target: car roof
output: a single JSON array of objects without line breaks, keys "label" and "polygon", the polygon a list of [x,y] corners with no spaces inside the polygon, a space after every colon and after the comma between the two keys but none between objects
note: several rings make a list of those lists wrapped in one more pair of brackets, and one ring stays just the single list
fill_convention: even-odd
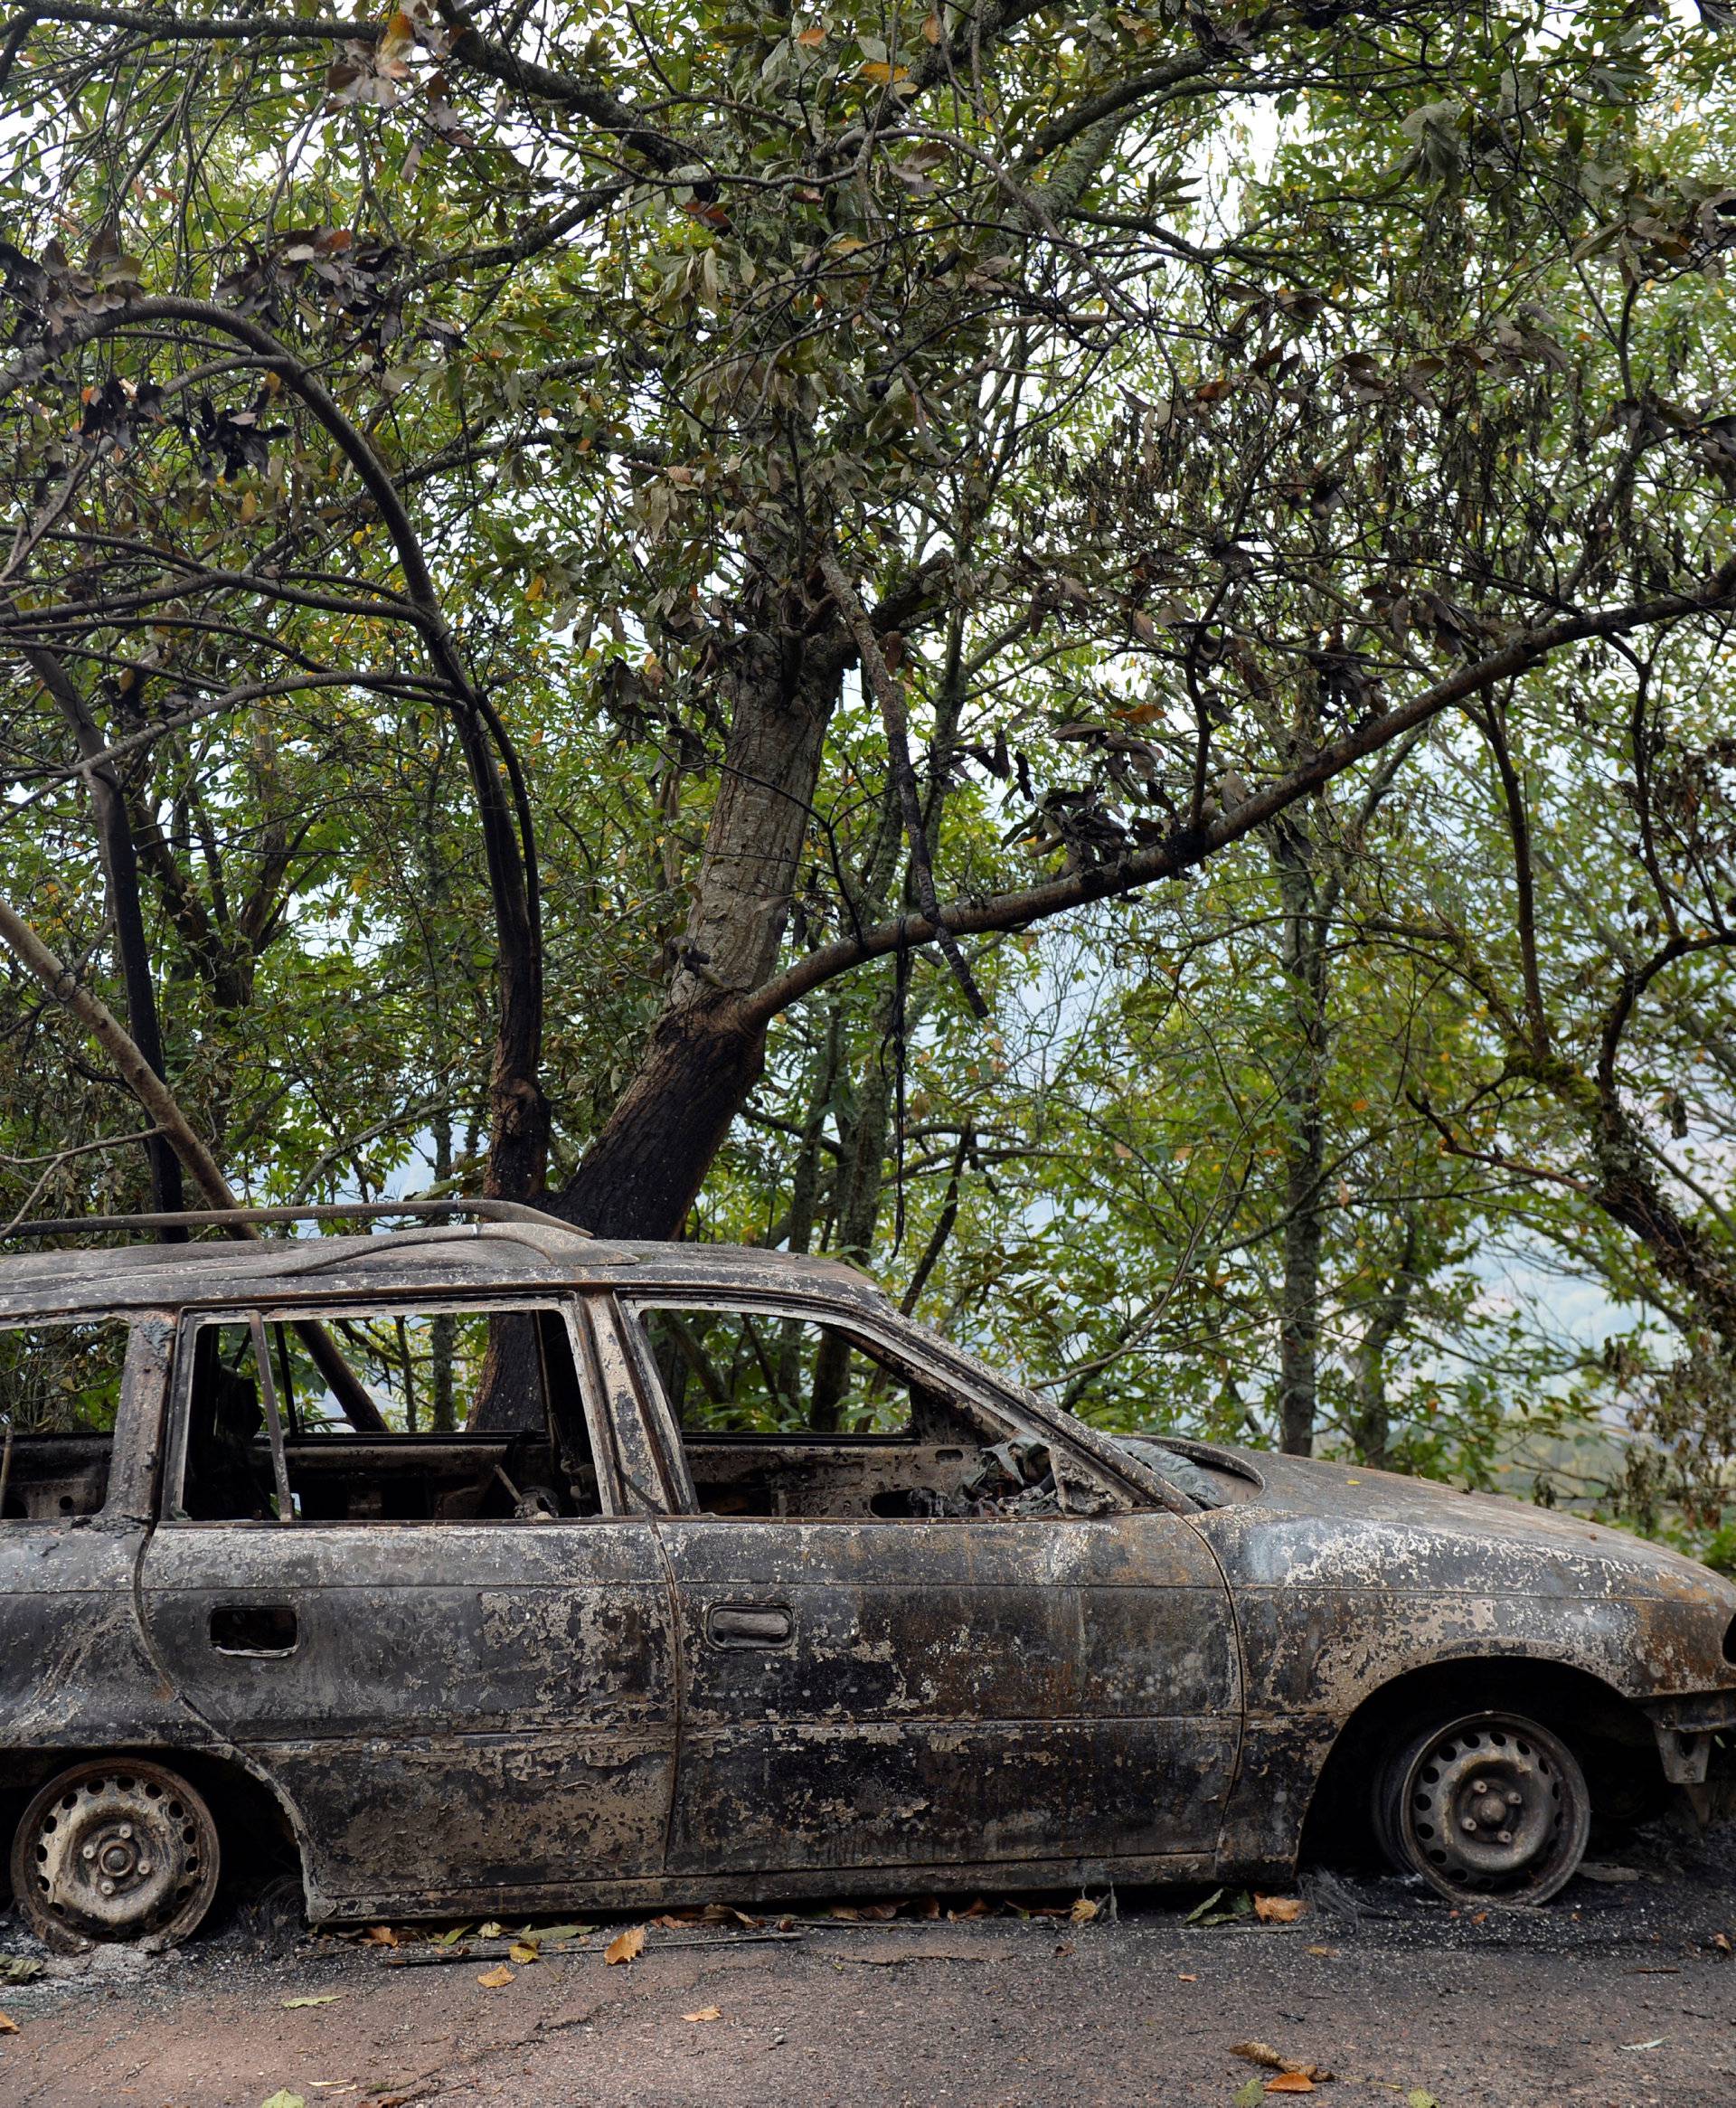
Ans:
[{"label": "car roof", "polygon": [[812,1293],[882,1315],[892,1307],[882,1290],[859,1272],[835,1261],[728,1244],[598,1240],[550,1224],[514,1222],[421,1228],[357,1235],[283,1236],[43,1251],[0,1257],[0,1322],[94,1319],[215,1303],[284,1302],[307,1296],[504,1292],[607,1285],[678,1292]]}]

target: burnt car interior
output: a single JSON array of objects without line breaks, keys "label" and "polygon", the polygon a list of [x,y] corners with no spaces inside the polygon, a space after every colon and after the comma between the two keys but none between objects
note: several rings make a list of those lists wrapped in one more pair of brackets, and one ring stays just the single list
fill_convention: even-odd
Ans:
[{"label": "burnt car interior", "polygon": [[[598,1515],[598,1483],[565,1319],[557,1310],[430,1310],[425,1308],[326,1313],[328,1334],[369,1394],[386,1425],[382,1431],[350,1426],[295,1324],[237,1312],[197,1324],[186,1395],[187,1425],[181,1514],[193,1521],[270,1522],[284,1517],[269,1424],[276,1404],[291,1517],[297,1521],[344,1523],[527,1521]],[[497,1380],[529,1381],[540,1394],[531,1432],[475,1431],[468,1424],[487,1385]],[[260,1339],[267,1349],[263,1376],[257,1354]]]},{"label": "burnt car interior", "polygon": [[0,1327],[0,1520],[57,1521],[99,1513],[107,1498],[113,1425],[129,1328],[122,1321]]},{"label": "burnt car interior", "polygon": [[746,1309],[660,1307],[638,1311],[650,1356],[680,1432],[700,1511],[718,1516],[825,1519],[958,1519],[1092,1513],[1108,1505],[1100,1489],[1071,1479],[1058,1484],[1052,1451],[1042,1441],[1018,1436],[966,1397],[907,1374],[857,1337],[826,1322]]}]

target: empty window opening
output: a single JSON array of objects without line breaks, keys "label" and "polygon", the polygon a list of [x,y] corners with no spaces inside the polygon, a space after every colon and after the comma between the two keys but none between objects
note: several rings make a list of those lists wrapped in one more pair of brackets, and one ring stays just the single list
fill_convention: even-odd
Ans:
[{"label": "empty window opening", "polygon": [[823,1321],[740,1309],[661,1308],[641,1310],[646,1346],[680,1432],[699,1510],[712,1515],[822,1519],[958,1519],[1099,1511],[1105,1503],[1099,1489],[1076,1483],[1058,1489],[1050,1448],[943,1383],[910,1373],[862,1338]]},{"label": "empty window opening", "polygon": [[129,1328],[122,1320],[0,1327],[0,1520],[54,1521],[99,1513],[107,1498],[112,1441]]},{"label": "empty window opening", "polygon": [[[291,1324],[239,1315],[197,1325],[189,1386],[182,1512],[197,1520],[379,1523],[543,1520],[598,1514],[599,1490],[565,1319],[555,1310],[404,1310],[316,1313],[382,1415],[384,1432],[355,1432]],[[524,1432],[477,1432],[470,1424],[480,1399],[503,1373],[533,1393]],[[276,1409],[281,1455],[274,1454],[272,1407]]]}]

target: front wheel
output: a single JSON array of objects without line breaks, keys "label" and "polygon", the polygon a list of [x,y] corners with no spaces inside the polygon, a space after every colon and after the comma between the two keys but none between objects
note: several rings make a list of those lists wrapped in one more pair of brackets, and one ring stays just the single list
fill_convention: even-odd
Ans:
[{"label": "front wheel", "polygon": [[1468,1898],[1494,1905],[1535,1905],[1551,1899],[1571,1878],[1584,1855],[1590,1829],[1590,1797],[1581,1768],[1571,1750],[1554,1734],[1520,1715],[1487,1711],[1455,1718],[1396,1744],[1376,1777],[1374,1824],[1386,1856],[1400,1872],[1420,1874],[1441,1894],[1456,1902]]},{"label": "front wheel", "polygon": [[33,1798],[19,1823],[12,1849],[11,1871],[14,1897],[33,1932],[59,1952],[80,1952],[97,1943],[137,1943],[162,1948],[185,1938],[207,1914],[219,1879],[219,1846],[215,1825],[203,1797],[177,1774],[150,1763],[118,1759],[79,1765],[57,1776]]}]

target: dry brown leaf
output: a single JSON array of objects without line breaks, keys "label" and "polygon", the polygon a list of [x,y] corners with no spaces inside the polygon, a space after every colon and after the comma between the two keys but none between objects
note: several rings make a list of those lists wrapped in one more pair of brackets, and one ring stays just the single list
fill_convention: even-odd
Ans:
[{"label": "dry brown leaf", "polygon": [[1288,2077],[1301,2077],[1312,2082],[1325,2082],[1332,2079],[1333,2074],[1325,2067],[1304,2059],[1287,2057],[1270,2045],[1255,2038],[1231,2046],[1231,2054]]},{"label": "dry brown leaf", "polygon": [[363,1936],[364,1943],[396,1948],[401,1944],[400,1935],[388,1925],[380,1924],[368,1927]]},{"label": "dry brown leaf", "polygon": [[646,1927],[636,1926],[625,1930],[611,1942],[605,1950],[605,1962],[610,1966],[630,1963],[641,1953],[646,1941]]},{"label": "dry brown leaf", "polygon": [[0,2012],[0,2034],[15,2034],[20,2031],[18,2023],[6,2014]]},{"label": "dry brown leaf", "polygon": [[1178,1981],[1194,1983],[1199,1980],[1198,1974],[1178,1973]]},{"label": "dry brown leaf", "polygon": [[1315,2082],[1303,2072],[1284,2072],[1267,2082],[1263,2090],[1268,2094],[1288,2094],[1316,2091]]},{"label": "dry brown leaf", "polygon": [[1262,1895],[1257,1893],[1254,1897],[1255,1915],[1260,1923],[1293,1924],[1307,1913],[1307,1905],[1301,1898]]},{"label": "dry brown leaf", "polygon": [[1090,1922],[1099,1915],[1101,1906],[1097,1902],[1081,1895],[1072,1905],[1069,1914],[1072,1923],[1080,1924]]},{"label": "dry brown leaf", "polygon": [[502,1964],[478,1977],[476,1980],[483,1988],[495,1989],[504,1988],[516,1980],[514,1971]]},{"label": "dry brown leaf", "polygon": [[1307,1952],[1316,1957],[1334,1959],[1339,1958],[1341,1951],[1329,1945],[1317,1944],[1307,1946]]},{"label": "dry brown leaf", "polygon": [[717,2021],[722,2018],[721,2009],[713,2005],[684,2014],[683,2018],[689,2022],[702,2023]]}]

